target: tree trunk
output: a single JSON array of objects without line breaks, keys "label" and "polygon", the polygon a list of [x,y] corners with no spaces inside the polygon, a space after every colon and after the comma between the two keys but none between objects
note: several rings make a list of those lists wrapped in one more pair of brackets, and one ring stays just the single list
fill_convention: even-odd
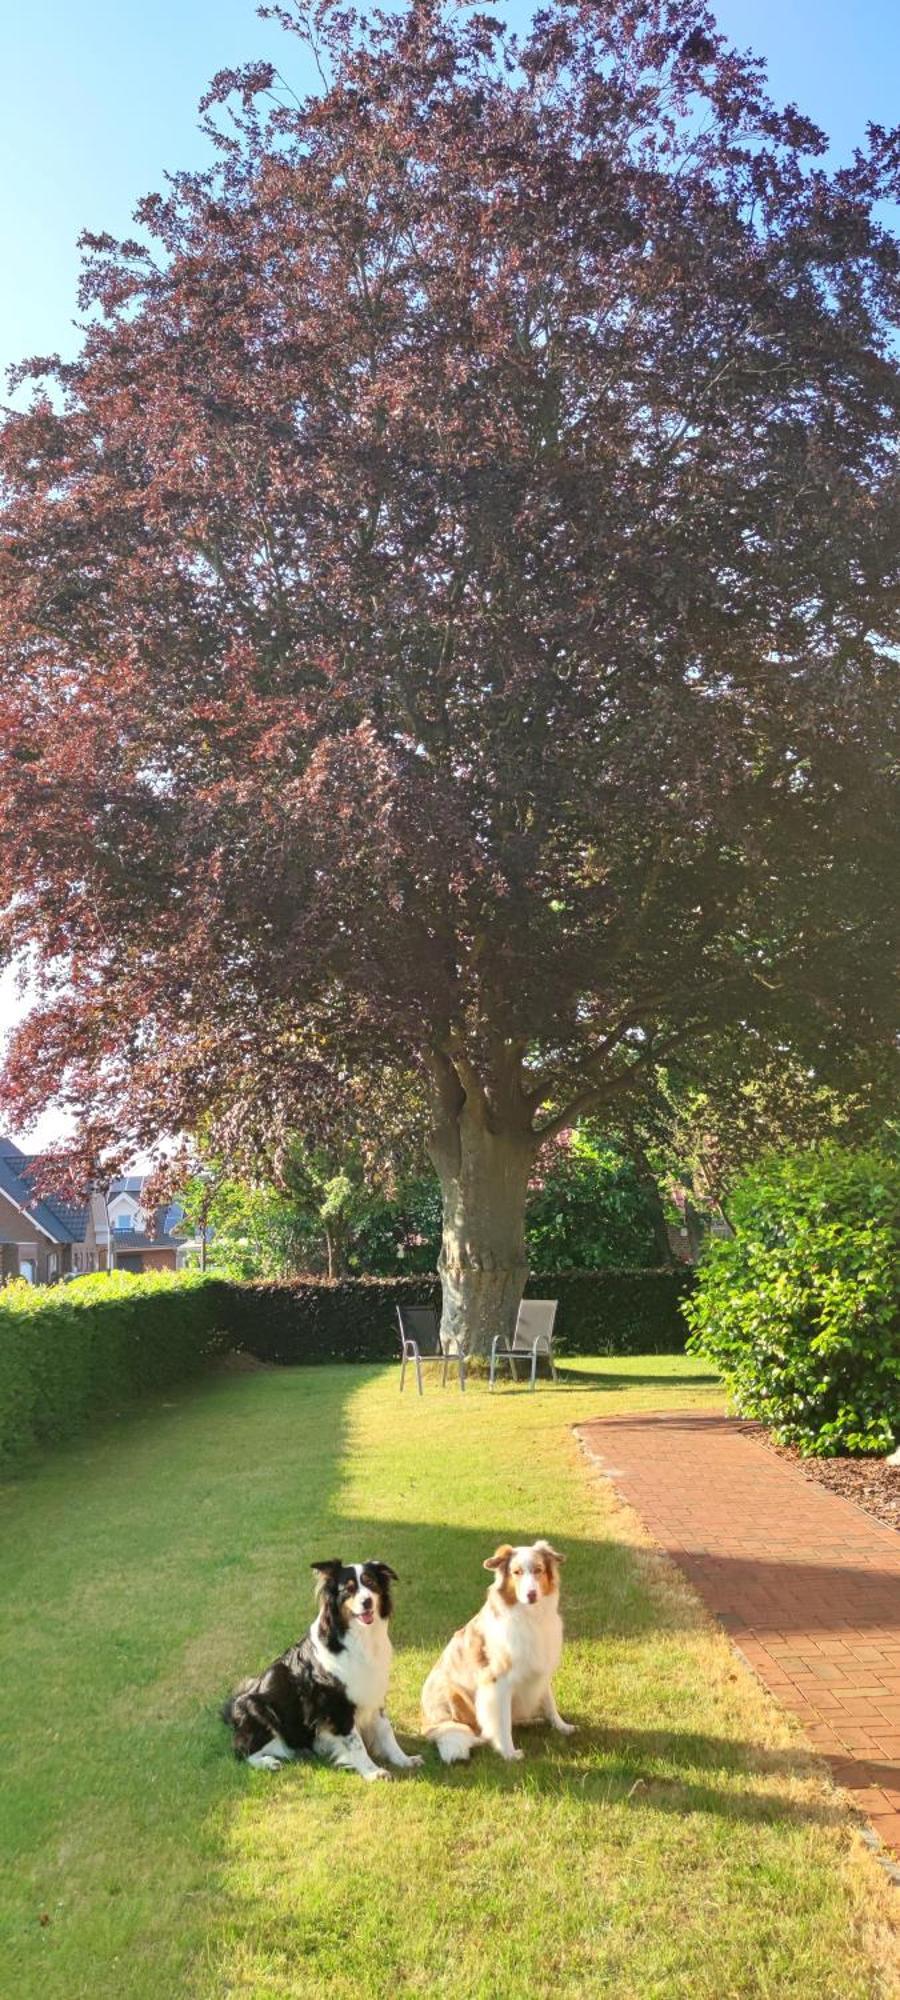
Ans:
[{"label": "tree trunk", "polygon": [[676,1261],[673,1252],[658,1183],[649,1160],[640,1143],[632,1137],[630,1149],[638,1181],[648,1206],[650,1220],[660,1264],[665,1267],[673,1268]]},{"label": "tree trunk", "polygon": [[695,1264],[699,1259],[704,1241],[705,1234],[702,1215],[687,1198],[685,1204],[684,1216],[691,1261]]},{"label": "tree trunk", "polygon": [[438,1268],[442,1283],[441,1340],[445,1347],[451,1335],[459,1339],[467,1356],[488,1356],[495,1334],[511,1338],[528,1273],[525,1233],[526,1193],[535,1151],[533,1135],[516,1128],[496,1129],[484,1115],[474,1115],[466,1103],[455,1119],[433,1135],[430,1153],[441,1182],[443,1206],[442,1245]]}]

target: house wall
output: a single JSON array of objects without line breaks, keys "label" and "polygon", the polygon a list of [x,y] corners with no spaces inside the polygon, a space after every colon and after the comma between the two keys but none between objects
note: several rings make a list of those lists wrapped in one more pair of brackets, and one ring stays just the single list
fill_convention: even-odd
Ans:
[{"label": "house wall", "polygon": [[27,1262],[33,1267],[34,1282],[41,1284],[53,1283],[70,1274],[81,1275],[103,1267],[106,1258],[99,1251],[94,1217],[89,1213],[83,1242],[77,1244],[53,1242],[4,1195],[0,1194],[0,1281],[20,1275]]},{"label": "house wall", "polygon": [[105,1245],[101,1248],[98,1238],[94,1205],[92,1201],[88,1206],[83,1242],[70,1247],[70,1268],[82,1273],[95,1271],[105,1268],[106,1260]]},{"label": "house wall", "polygon": [[55,1251],[57,1260],[56,1275],[60,1270],[60,1246],[50,1243],[6,1196],[0,1194],[0,1274],[3,1280],[19,1275],[26,1260],[33,1265],[35,1282],[46,1283],[51,1278],[50,1260]]},{"label": "house wall", "polygon": [[138,1197],[130,1193],[121,1192],[109,1198],[110,1219],[114,1227],[117,1218],[126,1217],[128,1226],[137,1230],[142,1230],[144,1226],[144,1217]]},{"label": "house wall", "polygon": [[122,1251],[117,1260],[118,1268],[122,1268],[147,1272],[155,1270],[176,1270],[176,1248],[148,1248],[132,1252]]}]

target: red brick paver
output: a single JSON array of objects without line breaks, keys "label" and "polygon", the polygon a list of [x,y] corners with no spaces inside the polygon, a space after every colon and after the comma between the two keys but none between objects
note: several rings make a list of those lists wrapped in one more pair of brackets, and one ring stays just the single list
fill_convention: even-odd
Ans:
[{"label": "red brick paver", "polygon": [[809,1739],[888,1845],[900,1851],[900,1536],[849,1501],[808,1479],[739,1424],[714,1414],[687,1412],[602,1419],[580,1427],[582,1442],[721,1622],[764,1684],[800,1719]]}]

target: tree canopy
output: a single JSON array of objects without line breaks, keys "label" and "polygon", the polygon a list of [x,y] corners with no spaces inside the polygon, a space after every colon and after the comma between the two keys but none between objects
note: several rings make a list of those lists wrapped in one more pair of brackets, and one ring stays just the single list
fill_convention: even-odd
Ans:
[{"label": "tree canopy", "polygon": [[797,109],[772,106],[760,63],[731,49],[696,0],[550,0],[520,37],[490,13],[414,0],[386,15],[322,6],[279,16],[314,49],[322,83],[298,102],[262,64],[217,77],[204,104],[216,158],[139,205],[140,242],[85,237],[83,350],[74,362],[37,361],[34,404],[2,427],[0,746],[5,952],[32,954],[41,996],[6,1065],[7,1104],[22,1121],[62,1088],[94,1145],[190,1127],[201,1111],[241,1127],[315,1130],[342,1099],[366,1123],[385,1075],[421,1094],[450,1216],[444,1269],[521,1262],[513,1220],[480,1245],[458,1219],[501,1180],[517,1213],[537,1148],[576,1115],[635,1099],[666,1054],[745,1023],[817,1059],[884,1040],[888,1030],[890,690],[900,632],[898,244],[879,207],[900,185],[900,137],[875,128],[848,166],[826,168],[823,136]]}]

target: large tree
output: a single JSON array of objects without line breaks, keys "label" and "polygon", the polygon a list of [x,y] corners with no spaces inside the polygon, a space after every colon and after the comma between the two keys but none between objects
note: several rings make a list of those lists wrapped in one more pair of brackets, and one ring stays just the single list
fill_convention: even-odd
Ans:
[{"label": "large tree", "polygon": [[315,54],[321,82],[300,102],[263,65],[217,78],[204,108],[217,151],[209,172],[179,175],[137,209],[142,241],[85,238],[83,350],[73,363],[40,362],[31,410],[8,416],[2,440],[2,819],[8,953],[29,953],[40,1003],[10,1053],[6,1103],[21,1121],[61,1092],[94,1144],[217,1119],[221,1129],[317,1127],[342,1099],[380,1123],[394,1074],[428,1106],[430,1154],[442,1181],[444,1320],[476,1350],[511,1323],[525,1278],[524,1194],[540,1144],[584,1110],[622,1112],[667,1053],[741,1025],[817,1055],[885,1033],[888,682],[900,633],[898,247],[879,206],[898,192],[900,139],[876,129],[847,168],[827,170],[822,135],[794,108],[773,108],[759,63],[730,49],[696,0],[550,0],[518,40],[489,14],[413,0],[370,18],[325,5],[285,19]]}]

